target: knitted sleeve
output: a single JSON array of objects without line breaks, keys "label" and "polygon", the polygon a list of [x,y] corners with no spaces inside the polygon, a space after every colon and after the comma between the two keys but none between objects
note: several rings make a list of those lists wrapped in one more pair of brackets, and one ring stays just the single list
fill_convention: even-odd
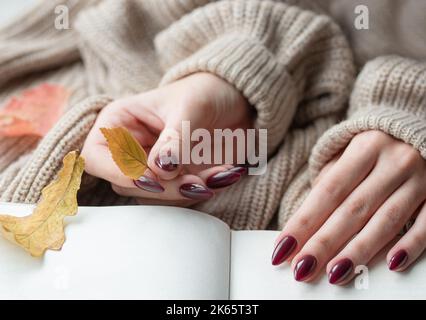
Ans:
[{"label": "knitted sleeve", "polygon": [[341,30],[326,16],[280,2],[255,0],[226,0],[211,3],[195,10],[174,23],[158,35],[155,40],[155,48],[165,74],[162,80],[163,85],[197,72],[210,72],[226,80],[242,92],[257,112],[256,127],[268,130],[268,153],[276,151],[292,123],[303,125],[318,118],[342,110],[348,97],[354,76],[354,70],[351,52]]},{"label": "knitted sleeve", "polygon": [[426,160],[426,63],[395,56],[384,56],[367,63],[357,79],[350,101],[347,119],[328,130],[319,140],[313,150],[310,160],[311,179],[314,179],[325,164],[338,152],[345,147],[356,134],[369,130],[380,130],[413,146]]}]

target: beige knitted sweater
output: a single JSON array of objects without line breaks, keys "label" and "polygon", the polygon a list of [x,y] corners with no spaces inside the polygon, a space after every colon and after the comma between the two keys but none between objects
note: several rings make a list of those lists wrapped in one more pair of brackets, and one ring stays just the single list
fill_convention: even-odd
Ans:
[{"label": "beige knitted sweater", "polygon": [[[44,2],[0,31],[0,103],[27,88],[43,82],[62,84],[72,90],[73,94],[66,113],[52,130],[41,140],[30,138],[0,138],[0,201],[33,203],[39,200],[42,189],[55,177],[65,153],[81,147],[100,109],[116,98],[145,91],[200,71],[211,72],[233,84],[257,110],[256,127],[268,129],[269,159],[267,173],[261,176],[249,176],[226,192],[195,207],[222,219],[235,229],[262,229],[283,224],[299,205],[309,191],[310,184],[322,167],[358,133],[372,129],[381,130],[412,145],[426,158],[426,64],[395,56],[379,57],[367,63],[357,78],[351,50],[339,26],[311,1],[213,0],[56,0]],[[107,182],[85,175],[79,198],[80,205],[130,204],[133,200],[114,195]],[[67,30],[56,30],[54,9],[59,3],[69,7],[71,28]]]}]

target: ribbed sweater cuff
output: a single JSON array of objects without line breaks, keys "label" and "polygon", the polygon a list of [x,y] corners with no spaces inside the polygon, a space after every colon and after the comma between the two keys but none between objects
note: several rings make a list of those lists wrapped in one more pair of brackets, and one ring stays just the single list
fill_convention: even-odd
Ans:
[{"label": "ribbed sweater cuff", "polygon": [[189,58],[170,69],[163,78],[162,84],[166,84],[197,72],[210,72],[224,79],[236,87],[248,100],[251,105],[256,107],[257,115],[255,127],[268,129],[268,144],[273,148],[277,146],[282,138],[282,124],[293,117],[298,96],[295,85],[290,76],[285,70],[284,66],[280,65],[271,55],[266,47],[254,39],[233,34],[222,37],[208,44]]},{"label": "ribbed sweater cuff", "polygon": [[[353,78],[352,54],[339,28],[327,17],[292,6],[271,1],[242,0],[216,2],[195,10],[159,34],[155,40],[156,51],[165,73],[161,83],[163,85],[197,72],[210,72],[226,80],[237,88],[257,111],[255,127],[268,130],[268,152],[273,152],[279,146],[292,123],[296,113],[312,115],[311,120],[342,108],[348,96]],[[315,111],[316,101],[323,99],[320,111]]]},{"label": "ribbed sweater cuff", "polygon": [[329,161],[348,144],[353,137],[359,133],[370,130],[379,130],[411,145],[426,159],[426,64],[394,56],[378,58],[368,63],[357,79],[351,99],[348,119],[327,131],[318,142],[313,150],[310,160],[311,179],[315,178],[323,167]]}]

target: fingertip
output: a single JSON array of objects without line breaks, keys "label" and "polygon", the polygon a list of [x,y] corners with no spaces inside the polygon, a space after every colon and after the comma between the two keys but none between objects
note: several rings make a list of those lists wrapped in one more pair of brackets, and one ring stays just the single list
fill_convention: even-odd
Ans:
[{"label": "fingertip", "polygon": [[408,258],[408,254],[406,250],[402,249],[400,249],[393,253],[388,261],[388,266],[389,270],[394,271],[401,271],[407,266]]},{"label": "fingertip", "polygon": [[160,183],[153,179],[145,175],[143,175],[138,179],[133,181],[134,185],[140,189],[146,191],[153,193],[163,193],[165,190],[163,186]]},{"label": "fingertip", "polygon": [[171,161],[169,157],[164,158],[157,155],[154,159],[149,162],[149,166],[156,176],[157,176],[162,180],[171,180],[179,176],[182,170],[182,166],[179,164],[177,160],[172,159]]},{"label": "fingertip", "polygon": [[333,263],[330,268],[330,264],[327,265],[327,271],[328,279],[329,283],[333,285],[343,285],[347,283],[351,280],[351,276],[354,270],[354,264],[351,258],[340,258],[339,260]]},{"label": "fingertip", "polygon": [[155,167],[160,169],[163,171],[170,173],[175,172],[178,170],[179,166],[179,162],[178,158],[174,155],[170,154],[166,155],[160,155],[158,154],[153,161],[155,165]]},{"label": "fingertip", "polygon": [[316,257],[310,254],[305,254],[307,255],[303,255],[298,261],[294,263],[293,271],[295,280],[301,282],[308,282],[314,279],[318,268],[319,266],[318,261]]},{"label": "fingertip", "polygon": [[272,255],[272,265],[279,265],[286,261],[291,255],[293,253],[297,246],[297,240],[293,237],[289,235],[287,235],[283,237],[280,236],[276,241]]}]

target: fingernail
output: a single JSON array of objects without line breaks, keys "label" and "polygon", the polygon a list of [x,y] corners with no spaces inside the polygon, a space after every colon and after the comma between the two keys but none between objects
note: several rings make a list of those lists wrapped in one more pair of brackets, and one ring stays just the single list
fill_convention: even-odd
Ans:
[{"label": "fingernail", "polygon": [[309,275],[311,275],[315,268],[317,264],[317,261],[315,257],[311,255],[306,255],[297,263],[294,272],[294,276],[296,281],[302,281],[306,279]]},{"label": "fingernail", "polygon": [[291,236],[286,236],[277,244],[272,255],[272,265],[279,265],[285,261],[291,254],[297,246],[297,242],[295,238]]},{"label": "fingernail", "polygon": [[337,284],[343,281],[352,273],[353,267],[353,263],[350,259],[346,258],[341,260],[334,265],[329,273],[329,283],[332,284]]},{"label": "fingernail", "polygon": [[216,174],[211,176],[208,178],[206,183],[209,188],[221,188],[229,186],[233,184],[239,180],[241,176],[239,173],[232,172],[228,171],[223,171],[225,172],[220,172]]},{"label": "fingernail", "polygon": [[406,251],[404,250],[399,250],[390,260],[388,266],[390,270],[396,270],[400,268],[406,263],[408,259],[408,255]]},{"label": "fingernail", "polygon": [[248,170],[248,168],[244,167],[235,167],[230,169],[229,168],[228,172],[232,172],[240,174],[242,176],[246,174],[247,174]]},{"label": "fingernail", "polygon": [[212,191],[201,185],[197,184],[183,184],[180,188],[180,193],[185,197],[195,200],[206,200],[211,198],[214,194]]},{"label": "fingernail", "polygon": [[169,156],[157,156],[155,163],[158,167],[165,171],[169,171],[170,172],[176,170],[178,167],[178,161],[176,157],[172,155],[167,155]]},{"label": "fingernail", "polygon": [[138,180],[133,180],[134,184],[139,188],[149,192],[158,193],[164,192],[165,189],[157,182],[154,180],[145,176],[141,176]]}]

